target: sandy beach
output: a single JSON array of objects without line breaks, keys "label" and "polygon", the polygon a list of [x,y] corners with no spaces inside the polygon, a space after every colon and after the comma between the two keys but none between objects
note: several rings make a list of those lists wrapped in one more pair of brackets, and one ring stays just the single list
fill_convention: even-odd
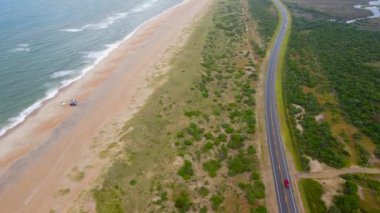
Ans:
[{"label": "sandy beach", "polygon": [[[44,104],[44,106],[32,115],[23,123],[0,139],[0,200],[1,212],[48,212],[53,209],[59,212],[67,212],[82,191],[90,188],[104,169],[110,159],[99,156],[99,152],[111,144],[118,142],[119,135],[118,131],[123,125],[144,103],[154,89],[153,79],[168,70],[170,57],[185,41],[190,31],[191,25],[203,15],[210,1],[196,0],[188,0],[183,3],[172,8],[143,25],[131,38],[122,44],[82,79],[62,91],[53,99]],[[69,100],[75,97],[80,104],[76,107],[62,106],[60,102]],[[81,175],[80,181],[73,178],[78,171]]]}]

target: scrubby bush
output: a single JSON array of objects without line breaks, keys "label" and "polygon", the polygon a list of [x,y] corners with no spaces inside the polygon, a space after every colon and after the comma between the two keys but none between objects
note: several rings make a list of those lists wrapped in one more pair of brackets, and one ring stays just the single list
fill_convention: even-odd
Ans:
[{"label": "scrubby bush", "polygon": [[344,183],[343,190],[343,194],[334,197],[333,202],[338,209],[342,212],[349,213],[357,212],[359,209],[360,199],[358,195],[357,194],[358,188],[356,184],[351,181],[347,181]]},{"label": "scrubby bush", "polygon": [[215,212],[222,203],[223,203],[224,199],[224,197],[222,195],[218,194],[214,195],[213,195],[210,200],[211,200],[212,204],[213,211],[214,210],[215,210]]},{"label": "scrubby bush", "polygon": [[175,206],[179,211],[179,212],[183,213],[189,211],[192,205],[193,205],[191,201],[188,193],[186,192],[181,192],[180,196],[175,199]]},{"label": "scrubby bush", "polygon": [[199,188],[198,192],[202,197],[206,197],[209,193],[209,190],[205,187],[203,186]]},{"label": "scrubby bush", "polygon": [[256,213],[267,213],[267,211],[266,207],[262,206],[257,207],[253,212]]},{"label": "scrubby bush", "polygon": [[244,143],[245,137],[243,135],[239,134],[232,134],[231,137],[230,141],[227,146],[232,149],[239,149],[244,146],[244,145],[243,141]]},{"label": "scrubby bush", "polygon": [[214,147],[214,143],[210,142],[212,141],[208,141],[204,144],[203,149],[203,151],[206,152],[213,148]]},{"label": "scrubby bush", "polygon": [[234,157],[231,157],[228,161],[228,166],[229,172],[227,173],[231,176],[234,176],[242,173],[252,171],[253,167],[253,160],[246,157],[241,154],[238,155]]},{"label": "scrubby bush", "polygon": [[178,175],[180,175],[184,180],[188,180],[192,177],[194,173],[191,161],[187,160],[186,161],[185,159],[184,164],[178,171]]},{"label": "scrubby bush", "polygon": [[215,160],[210,160],[203,163],[203,169],[208,172],[208,173],[211,177],[215,177],[217,172],[221,167],[221,163],[219,161]]}]

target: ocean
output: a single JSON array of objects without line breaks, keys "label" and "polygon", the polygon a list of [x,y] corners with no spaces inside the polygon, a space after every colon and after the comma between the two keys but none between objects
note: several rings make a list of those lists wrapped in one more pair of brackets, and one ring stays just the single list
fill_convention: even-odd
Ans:
[{"label": "ocean", "polygon": [[59,90],[80,79],[122,42],[126,40],[135,30],[145,22],[161,13],[169,8],[182,2],[182,0],[67,0],[63,1],[45,0],[0,0],[0,137],[8,131],[24,121],[28,115],[42,106],[43,102],[56,96]]}]

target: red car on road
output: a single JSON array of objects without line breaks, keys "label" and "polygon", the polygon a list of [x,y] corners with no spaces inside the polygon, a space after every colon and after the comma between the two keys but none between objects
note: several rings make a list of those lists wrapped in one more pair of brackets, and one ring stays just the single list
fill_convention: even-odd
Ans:
[{"label": "red car on road", "polygon": [[285,188],[290,188],[290,181],[288,179],[284,179],[284,184]]}]

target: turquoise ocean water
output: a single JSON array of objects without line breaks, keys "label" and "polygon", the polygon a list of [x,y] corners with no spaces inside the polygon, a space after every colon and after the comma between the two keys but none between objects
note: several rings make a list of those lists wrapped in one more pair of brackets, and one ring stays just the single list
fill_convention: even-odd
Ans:
[{"label": "turquoise ocean water", "polygon": [[26,117],[41,106],[43,101],[53,98],[57,94],[59,89],[83,77],[95,65],[104,58],[137,28],[146,21],[156,16],[169,8],[182,2],[182,0],[67,0],[63,1],[49,0],[0,0],[0,136],[4,135],[11,128],[24,121]]}]

